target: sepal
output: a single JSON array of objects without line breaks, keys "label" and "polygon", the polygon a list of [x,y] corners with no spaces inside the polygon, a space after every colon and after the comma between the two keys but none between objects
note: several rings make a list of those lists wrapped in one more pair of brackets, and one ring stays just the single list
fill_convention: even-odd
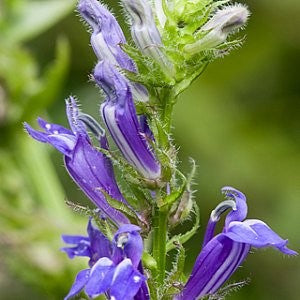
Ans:
[{"label": "sepal", "polygon": [[194,223],[191,229],[182,234],[179,234],[174,236],[169,240],[168,240],[166,248],[167,248],[167,252],[168,252],[175,248],[177,243],[183,244],[189,240],[196,234],[199,229],[200,223],[200,213],[197,204],[194,204],[195,218]]},{"label": "sepal", "polygon": [[66,300],[67,300],[73,297],[79,293],[83,288],[88,281],[89,279],[90,269],[86,269],[81,271],[80,271],[77,275],[73,284],[69,292],[65,298],[63,299]]}]

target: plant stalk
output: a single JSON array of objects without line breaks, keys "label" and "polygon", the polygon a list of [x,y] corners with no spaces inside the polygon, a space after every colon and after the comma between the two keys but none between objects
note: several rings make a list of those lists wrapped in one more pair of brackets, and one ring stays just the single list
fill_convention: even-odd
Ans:
[{"label": "plant stalk", "polygon": [[156,279],[159,285],[163,285],[165,276],[166,268],[166,257],[167,251],[166,253],[167,235],[167,227],[168,209],[164,208],[155,208],[154,221],[153,246],[153,256],[157,263]]}]

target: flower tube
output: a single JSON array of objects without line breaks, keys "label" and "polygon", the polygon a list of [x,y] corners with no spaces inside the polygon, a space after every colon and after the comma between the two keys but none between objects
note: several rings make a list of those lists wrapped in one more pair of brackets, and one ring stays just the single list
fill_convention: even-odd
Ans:
[{"label": "flower tube", "polygon": [[117,21],[110,11],[102,5],[96,0],[80,0],[78,6],[78,10],[83,18],[91,27],[93,31],[91,37],[91,44],[95,53],[99,60],[108,60],[111,64],[119,66],[130,71],[136,71],[135,65],[129,56],[121,49],[120,45],[125,44],[126,40],[124,35]]},{"label": "flower tube", "polygon": [[125,158],[147,179],[155,180],[160,177],[160,166],[145,139],[142,133],[138,120],[130,89],[127,80],[110,64],[104,61],[96,65],[94,72],[94,77],[99,86],[103,89],[107,97],[105,102],[101,106],[101,112],[103,119],[115,142]]},{"label": "flower tube", "polygon": [[[59,125],[49,123],[40,118],[38,120],[39,125],[44,131],[37,131],[25,123],[25,128],[31,137],[41,142],[50,144],[58,150],[64,155],[65,166],[70,175],[76,183],[89,198],[93,201],[95,205],[99,207],[103,213],[117,224],[129,223],[128,219],[120,212],[110,206],[103,195],[101,189],[107,192],[111,197],[127,204],[120,192],[115,179],[112,165],[110,161],[104,154],[100,152],[92,145],[85,127],[84,122],[80,120],[80,115],[74,98],[70,97],[67,103],[67,114],[70,126],[72,130],[67,129]],[[108,147],[104,133],[99,132],[100,141],[101,147]]]}]

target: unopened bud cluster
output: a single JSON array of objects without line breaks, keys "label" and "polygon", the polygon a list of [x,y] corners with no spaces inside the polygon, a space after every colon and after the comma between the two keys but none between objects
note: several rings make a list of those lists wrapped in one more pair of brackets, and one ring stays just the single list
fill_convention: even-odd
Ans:
[{"label": "unopened bud cluster", "polygon": [[[197,0],[193,1],[187,1],[181,0],[175,1],[157,0],[153,1],[141,0],[122,0],[122,3],[128,15],[133,40],[137,48],[141,55],[136,54],[132,56],[140,72],[139,80],[146,85],[154,82],[158,86],[164,85],[178,87],[180,92],[186,88],[192,80],[200,74],[206,65],[220,54],[228,53],[233,46],[239,44],[239,40],[229,40],[230,36],[235,33],[245,25],[249,16],[249,12],[246,6],[241,4],[228,4],[230,1]],[[154,71],[154,65],[158,66],[158,70]],[[151,73],[154,75],[151,79]]]}]

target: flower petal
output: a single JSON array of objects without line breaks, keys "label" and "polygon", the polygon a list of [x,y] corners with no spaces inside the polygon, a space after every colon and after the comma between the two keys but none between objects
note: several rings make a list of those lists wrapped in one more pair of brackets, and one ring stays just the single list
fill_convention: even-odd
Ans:
[{"label": "flower petal", "polygon": [[107,157],[92,146],[86,138],[79,136],[75,147],[71,157],[65,157],[65,164],[70,175],[85,193],[108,217],[118,224],[129,223],[128,219],[121,213],[110,206],[106,201],[101,191],[101,189],[105,190],[110,196],[120,201],[125,202],[119,190],[115,180],[111,163]]},{"label": "flower petal", "polygon": [[246,244],[234,242],[228,238],[223,234],[219,234],[210,241],[207,244],[200,253],[196,261],[191,274],[181,294],[175,296],[175,300],[193,299],[197,299],[205,295],[215,293],[224,282],[232,275],[248,254],[250,246]]},{"label": "flower petal", "polygon": [[115,235],[118,235],[122,233],[132,233],[141,231],[141,228],[139,226],[131,224],[125,224],[121,226],[120,226],[118,230],[116,231]]},{"label": "flower petal", "polygon": [[141,131],[145,136],[147,140],[154,140],[154,136],[149,126],[147,118],[145,115],[141,115],[139,118],[139,122],[141,130]]},{"label": "flower petal", "polygon": [[229,224],[233,221],[242,221],[246,218],[248,209],[246,201],[246,198],[244,194],[238,190],[232,187],[227,186],[222,188],[222,191],[225,195],[226,199],[231,200],[233,199],[236,203],[236,209],[232,210],[227,216],[225,221],[225,225],[227,228]]},{"label": "flower petal", "polygon": [[81,236],[62,235],[62,238],[65,243],[70,244],[77,245],[73,247],[67,247],[61,248],[61,251],[66,252],[68,256],[71,260],[72,259],[76,256],[84,256],[91,257],[90,245],[90,241],[89,238]]},{"label": "flower petal", "polygon": [[118,65],[122,68],[135,72],[136,68],[131,58],[121,49],[120,45],[126,43],[125,37],[117,21],[110,11],[102,5],[102,4],[95,0],[81,0],[78,5],[78,9],[83,18],[84,18],[93,29],[93,33],[91,37],[91,43],[95,53],[99,60],[106,60],[114,65]]},{"label": "flower petal", "polygon": [[38,120],[37,120],[40,127],[45,130],[46,133],[51,134],[62,134],[73,135],[73,133],[71,130],[67,129],[64,127],[60,125],[48,123],[48,122],[40,117],[39,116]]},{"label": "flower petal", "polygon": [[77,275],[75,280],[68,294],[64,299],[65,300],[66,300],[74,296],[80,292],[83,288],[87,282],[89,278],[90,269],[87,269],[80,271]]},{"label": "flower petal", "polygon": [[154,16],[153,16],[151,4],[145,0],[121,0],[130,17],[131,21],[131,35],[136,45],[141,51],[145,55],[151,57],[158,62],[166,73],[172,75],[174,71],[173,66],[162,50],[162,42],[160,34],[156,26]]},{"label": "flower petal", "polygon": [[[47,132],[41,132],[34,129],[29,125],[25,122],[24,125],[25,129],[31,137],[40,142],[47,143],[51,144],[54,147],[58,150],[65,155],[69,156],[73,149],[75,145],[76,138],[74,135],[70,134],[62,133],[61,134],[57,131],[64,132],[70,132],[59,125],[53,124],[48,124],[50,123],[44,124],[46,128],[47,124],[49,129]],[[54,129],[55,133],[49,133],[51,129],[50,125],[53,128],[57,128],[59,130],[55,130]],[[39,119],[39,122],[41,122],[41,119]]]},{"label": "flower petal", "polygon": [[156,180],[160,175],[160,167],[146,141],[141,131],[129,86],[125,78],[115,70],[113,66],[105,62],[102,62],[97,65],[95,69],[94,76],[98,84],[107,93],[107,101],[102,104],[101,111],[103,119],[113,138],[123,155],[144,177]]},{"label": "flower petal", "polygon": [[75,235],[62,235],[62,239],[65,243],[69,244],[73,244],[74,245],[79,243],[83,241],[89,242],[89,238],[84,236],[77,235],[73,236]]},{"label": "flower petal", "polygon": [[141,285],[141,286],[138,291],[134,297],[134,300],[150,300],[150,294],[149,289],[147,285],[146,281],[143,281]]},{"label": "flower petal", "polygon": [[[124,253],[126,257],[130,259],[134,267],[136,268],[138,267],[141,260],[141,258],[143,250],[143,241],[139,233],[140,229],[141,230],[138,226],[130,224],[126,224],[126,225],[121,226],[114,236],[115,246],[124,248]],[[122,245],[118,245],[120,240],[121,244]]]},{"label": "flower petal", "polygon": [[111,286],[110,293],[111,299],[118,300],[132,299],[137,293],[143,281],[145,281],[145,277],[137,270],[133,266],[129,259],[125,259],[116,267],[113,279],[112,288]]},{"label": "flower petal", "polygon": [[[81,0],[78,5],[78,9],[83,18],[84,18],[93,29],[93,32],[91,36],[91,44],[96,55],[100,61],[105,60],[114,65],[132,72],[136,72],[137,70],[134,61],[129,57],[127,53],[122,50],[121,45],[126,43],[125,37],[117,21],[110,11],[107,8],[97,1],[93,0]],[[138,83],[134,82],[130,83],[133,96],[135,100],[145,102],[149,100],[148,92],[146,88]]]},{"label": "flower petal", "polygon": [[[150,300],[150,292],[146,281],[143,281],[141,286],[134,298],[134,300]],[[145,274],[144,273],[142,264],[141,261],[138,267],[138,271],[139,270],[141,274]]]},{"label": "flower petal", "polygon": [[111,244],[108,238],[104,236],[104,234],[99,230],[93,226],[91,219],[90,219],[88,224],[88,228],[87,229],[90,241],[91,252],[93,253],[93,257],[91,257],[90,263],[91,267],[99,258],[106,257],[110,257],[111,255]]},{"label": "flower petal", "polygon": [[33,129],[28,123],[24,122],[24,127],[28,134],[34,139],[40,142],[47,143],[48,141],[48,133],[46,133]]},{"label": "flower petal", "polygon": [[85,290],[88,296],[92,298],[106,292],[110,287],[112,283],[115,267],[113,263],[109,258],[106,257],[100,258],[92,268],[90,272],[90,276],[88,282],[86,283]]},{"label": "flower petal", "polygon": [[78,106],[74,97],[70,96],[67,100],[66,98],[66,113],[69,123],[70,126],[74,134],[77,135],[79,134],[83,136],[88,136],[85,126],[82,121],[79,120],[79,116],[80,112]]},{"label": "flower petal", "polygon": [[236,205],[235,201],[231,200],[225,200],[218,204],[214,210],[212,211],[207,225],[205,234],[203,242],[203,247],[212,239],[215,233],[215,229],[217,224],[220,219],[221,215],[227,211],[229,209],[236,210]]},{"label": "flower petal", "polygon": [[58,135],[49,135],[48,138],[48,143],[55,147],[56,149],[62,153],[67,156],[69,156],[71,155],[76,143],[76,137],[72,135],[60,134],[56,134]]},{"label": "flower petal", "polygon": [[296,255],[296,252],[286,247],[288,240],[283,239],[276,233],[266,224],[262,221],[253,219],[250,219],[243,222],[238,222],[238,221],[230,223],[230,224],[226,231],[226,236],[234,241],[239,242],[246,243],[254,247],[260,248],[269,246],[277,248],[280,251],[286,254],[291,255]]}]

